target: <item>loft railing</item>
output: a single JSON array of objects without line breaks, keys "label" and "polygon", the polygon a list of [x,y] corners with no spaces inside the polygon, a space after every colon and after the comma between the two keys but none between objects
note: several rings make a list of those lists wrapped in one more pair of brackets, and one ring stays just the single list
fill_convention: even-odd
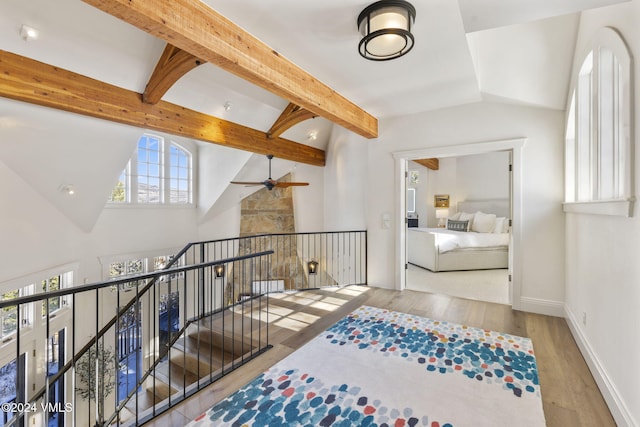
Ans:
[{"label": "loft railing", "polygon": [[[274,250],[269,271],[270,279],[268,285],[270,290],[298,290],[340,285],[360,285],[367,284],[367,232],[363,230],[351,231],[263,234],[191,243],[183,252],[190,262],[203,262],[211,259],[235,256],[267,250]],[[225,271],[229,286],[233,283],[237,283],[242,271]],[[252,294],[252,289],[249,287],[237,290],[244,294]],[[267,282],[262,277],[260,282]]]},{"label": "loft railing", "polygon": [[[40,328],[19,327],[14,335],[3,342],[3,350],[11,345],[17,361],[16,394],[14,400],[4,405],[2,423],[7,426],[69,426],[140,425],[208,384],[268,349],[268,296],[261,291],[252,298],[242,298],[232,292],[226,295],[224,280],[216,277],[216,267],[245,271],[241,280],[251,280],[258,275],[269,275],[261,268],[268,267],[272,250],[179,267],[89,285],[85,285],[0,302],[0,310],[17,306],[17,321],[20,326],[26,318],[31,322],[42,306],[45,311]],[[117,329],[124,315],[130,316],[132,306],[135,319],[133,324],[140,326],[134,335],[139,343],[122,360],[120,351],[121,331]],[[56,339],[57,347],[70,350],[53,353],[48,345],[45,354],[38,354],[23,343]],[[50,314],[48,301],[54,298],[63,298],[66,307]],[[204,351],[206,346],[210,350],[208,356]],[[165,303],[173,299],[177,304]],[[81,349],[79,343],[88,342]]]},{"label": "loft railing", "polygon": [[[267,234],[192,243],[176,254],[164,270],[0,302],[0,310],[13,309],[17,317],[18,331],[0,345],[0,351],[13,345],[17,372],[15,376],[16,390],[12,410],[0,425],[45,425],[54,426],[136,425],[147,421],[269,348],[267,313],[269,292],[367,283],[366,231]],[[44,355],[29,351],[34,340],[52,341]],[[52,314],[47,301],[58,301],[63,308]],[[38,317],[41,304],[43,317]]]}]

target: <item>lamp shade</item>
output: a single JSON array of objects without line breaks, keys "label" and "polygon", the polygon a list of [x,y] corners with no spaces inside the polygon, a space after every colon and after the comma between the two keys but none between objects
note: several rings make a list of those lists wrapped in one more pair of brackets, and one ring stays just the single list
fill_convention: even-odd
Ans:
[{"label": "lamp shade", "polygon": [[449,210],[447,209],[436,209],[436,218],[440,219],[447,218],[449,215]]},{"label": "lamp shade", "polygon": [[359,44],[359,54],[367,59],[381,61],[397,58],[407,53],[413,48],[414,38],[411,32],[416,13],[415,8],[405,0],[381,0],[366,7],[360,14],[357,21],[359,31],[363,37]]}]

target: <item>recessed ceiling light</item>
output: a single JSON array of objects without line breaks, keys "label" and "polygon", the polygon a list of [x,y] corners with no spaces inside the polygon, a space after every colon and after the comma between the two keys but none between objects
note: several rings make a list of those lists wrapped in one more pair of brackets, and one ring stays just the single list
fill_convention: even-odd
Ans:
[{"label": "recessed ceiling light", "polygon": [[68,185],[61,185],[59,189],[60,192],[65,193],[71,196],[75,194],[75,189],[73,185],[72,185],[66,184]]},{"label": "recessed ceiling light", "polygon": [[26,41],[29,41],[38,39],[39,35],[39,31],[36,29],[32,27],[26,25],[22,25],[20,30],[20,34],[22,38]]}]

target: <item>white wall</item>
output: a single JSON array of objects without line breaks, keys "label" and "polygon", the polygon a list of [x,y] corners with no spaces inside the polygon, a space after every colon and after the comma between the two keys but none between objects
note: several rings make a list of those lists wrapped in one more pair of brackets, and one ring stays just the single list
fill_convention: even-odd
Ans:
[{"label": "white wall", "polygon": [[369,233],[369,281],[371,285],[389,288],[395,287],[397,239],[394,229],[381,229],[379,218],[385,211],[394,215],[397,199],[394,163],[391,153],[397,151],[527,137],[527,142],[523,151],[523,203],[522,292],[523,302],[529,309],[542,311],[550,308],[560,313],[564,298],[564,258],[563,243],[564,229],[561,204],[563,200],[563,113],[551,110],[486,103],[480,103],[406,117],[383,120],[380,124],[380,139],[368,142],[369,186],[371,196],[367,200],[367,222]]},{"label": "white wall", "polygon": [[456,197],[458,201],[473,200],[505,199],[509,197],[509,174],[508,170],[509,160],[509,152],[494,152],[477,155],[461,156],[456,158],[457,166],[456,170],[457,174],[456,179]]},{"label": "white wall", "polygon": [[378,190],[367,181],[369,167],[366,161],[367,155],[367,143],[365,139],[335,125],[326,152],[326,164],[324,174],[324,230],[331,231],[363,230],[367,228],[366,209],[366,192],[368,187],[372,192],[372,196],[376,195]]},{"label": "white wall", "polygon": [[[77,260],[81,252],[83,235],[73,223],[30,186],[19,176],[0,161],[0,196],[3,200],[0,215],[0,257],[2,264],[0,271],[0,283],[20,276]],[[0,288],[0,292],[11,290]]]},{"label": "white wall", "polygon": [[[640,250],[640,216],[636,213],[633,218],[579,214],[566,214],[566,308],[568,320],[580,345],[611,408],[618,426],[640,425],[640,370],[636,369],[634,362],[640,352],[640,265],[638,257]],[[577,43],[576,51],[581,52],[586,48],[595,32],[601,27],[610,26],[618,30],[628,45],[632,57],[640,58],[640,2],[636,1],[583,13]],[[635,114],[633,120],[637,136],[640,111],[637,104],[640,99],[640,69],[636,61],[634,79]],[[638,169],[640,154],[636,139],[635,158],[635,189],[640,188],[640,175]],[[574,63],[574,73],[579,65]],[[586,315],[586,325],[582,320]]]}]

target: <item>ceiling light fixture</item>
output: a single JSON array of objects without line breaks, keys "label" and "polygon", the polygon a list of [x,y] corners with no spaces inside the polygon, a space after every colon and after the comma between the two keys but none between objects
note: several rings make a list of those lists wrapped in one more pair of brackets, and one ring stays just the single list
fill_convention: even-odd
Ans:
[{"label": "ceiling light fixture", "polygon": [[230,101],[226,101],[224,105],[224,110],[226,111],[230,111],[232,107],[232,103]]},{"label": "ceiling light fixture", "polygon": [[311,141],[313,141],[317,139],[318,135],[318,131],[316,130],[311,130],[307,135],[307,139]]},{"label": "ceiling light fixture", "polygon": [[409,2],[402,0],[381,0],[370,5],[363,10],[358,17],[357,24],[362,37],[359,44],[359,54],[368,60],[381,61],[394,59],[404,55],[412,49],[414,44],[414,38],[411,31],[416,15],[416,10]]},{"label": "ceiling light fixture", "polygon": [[20,31],[20,36],[24,39],[22,40],[28,41],[37,39],[39,35],[39,31],[32,27],[26,25],[22,25]]}]

